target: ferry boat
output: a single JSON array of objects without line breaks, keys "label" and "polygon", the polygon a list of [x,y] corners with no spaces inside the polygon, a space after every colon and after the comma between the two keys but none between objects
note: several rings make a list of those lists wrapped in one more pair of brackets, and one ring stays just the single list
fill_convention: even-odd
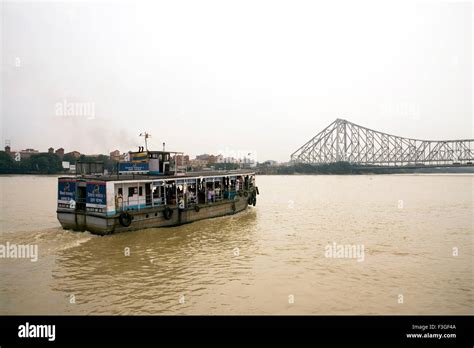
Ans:
[{"label": "ferry boat", "polygon": [[145,151],[141,146],[138,152],[128,152],[127,157],[118,163],[116,174],[103,174],[103,164],[96,162],[76,162],[76,177],[58,177],[57,218],[63,228],[78,231],[89,231],[94,234],[105,235],[119,232],[151,228],[181,225],[199,220],[235,214],[246,210],[249,205],[255,206],[259,192],[255,182],[255,171],[249,170],[211,171],[179,173],[172,155],[180,153],[163,151]]}]

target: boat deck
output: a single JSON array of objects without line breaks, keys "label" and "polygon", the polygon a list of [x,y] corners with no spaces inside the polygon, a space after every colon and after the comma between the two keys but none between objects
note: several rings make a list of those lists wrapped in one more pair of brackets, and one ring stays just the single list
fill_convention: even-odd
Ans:
[{"label": "boat deck", "polygon": [[137,174],[124,174],[116,175],[118,174],[98,175],[84,175],[61,177],[59,179],[75,178],[78,179],[90,179],[102,181],[119,181],[142,180],[177,180],[185,178],[206,177],[228,176],[249,175],[255,174],[255,170],[245,169],[239,170],[228,170],[189,172],[180,174],[172,175],[159,175]]}]

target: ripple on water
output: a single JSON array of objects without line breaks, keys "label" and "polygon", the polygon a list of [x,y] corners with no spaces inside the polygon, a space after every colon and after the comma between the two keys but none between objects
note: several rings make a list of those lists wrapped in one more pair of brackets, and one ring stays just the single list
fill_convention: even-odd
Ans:
[{"label": "ripple on water", "polygon": [[[262,176],[257,179],[261,193],[257,207],[237,215],[198,222],[178,227],[137,231],[102,237],[61,230],[53,217],[45,222],[45,228],[34,228],[26,223],[15,229],[13,223],[8,222],[8,233],[0,233],[0,241],[20,244],[37,243],[41,257],[37,264],[8,260],[8,266],[1,270],[0,296],[8,299],[8,306],[0,307],[0,311],[7,313],[160,314],[299,314],[339,314],[394,313],[445,314],[472,313],[472,210],[472,181],[471,177],[355,176]],[[353,259],[331,259],[325,257],[325,246],[334,242],[342,244],[361,244],[365,246],[365,257],[363,263]],[[51,205],[32,213],[32,219],[41,223],[42,209],[54,210],[54,198]],[[451,241],[462,247],[463,252],[453,259]],[[407,300],[402,309],[395,301],[401,292]],[[295,295],[295,303],[289,306],[288,299],[289,294]],[[75,295],[76,304],[69,304],[70,295]],[[405,202],[403,210],[398,208],[400,198]],[[9,210],[9,221],[16,218],[13,211]],[[28,190],[34,190],[34,185],[24,184]],[[54,306],[41,304],[54,302]]]}]

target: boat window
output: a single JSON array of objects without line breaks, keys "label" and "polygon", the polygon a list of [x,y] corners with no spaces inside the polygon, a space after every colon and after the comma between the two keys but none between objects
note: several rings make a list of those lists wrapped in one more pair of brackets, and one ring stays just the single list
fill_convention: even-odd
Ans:
[{"label": "boat window", "polygon": [[162,154],[159,154],[159,157],[160,163],[163,159]]},{"label": "boat window", "polygon": [[142,196],[143,194],[143,189],[141,185],[139,188],[139,196]]},{"label": "boat window", "polygon": [[122,188],[118,188],[118,196],[123,196],[123,189]]},{"label": "boat window", "polygon": [[134,195],[135,191],[136,188],[132,187],[129,187],[128,190],[128,197],[132,197]]}]

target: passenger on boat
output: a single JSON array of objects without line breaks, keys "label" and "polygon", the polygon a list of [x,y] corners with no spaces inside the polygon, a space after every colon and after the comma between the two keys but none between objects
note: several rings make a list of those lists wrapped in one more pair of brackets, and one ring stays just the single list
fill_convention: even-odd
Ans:
[{"label": "passenger on boat", "polygon": [[180,208],[181,201],[182,199],[184,203],[184,191],[181,186],[178,186],[177,189],[177,199],[178,205]]},{"label": "passenger on boat", "polygon": [[198,191],[198,197],[197,195],[198,201],[199,202],[205,202],[205,192],[204,188],[200,188]]},{"label": "passenger on boat", "polygon": [[212,203],[214,200],[214,193],[212,189],[208,189],[208,203]]},{"label": "passenger on boat", "polygon": [[123,207],[123,196],[122,192],[123,192],[122,188],[119,188],[118,191],[118,193],[116,197],[115,204],[116,211],[120,211],[118,210]]},{"label": "passenger on boat", "polygon": [[188,205],[193,204],[197,203],[195,201],[195,196],[194,192],[193,192],[189,190],[188,192],[187,190],[187,199]]}]

